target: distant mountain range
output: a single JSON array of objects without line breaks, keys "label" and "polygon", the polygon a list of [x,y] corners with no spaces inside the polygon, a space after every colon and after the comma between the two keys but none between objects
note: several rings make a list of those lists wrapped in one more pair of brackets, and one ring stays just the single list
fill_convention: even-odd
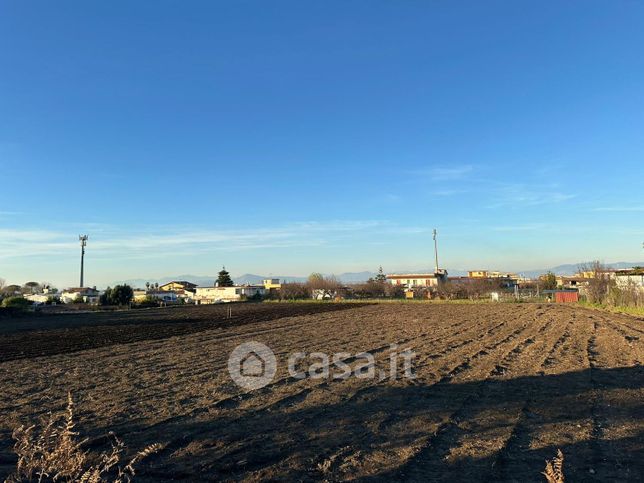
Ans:
[{"label": "distant mountain range", "polygon": [[[111,285],[122,284],[127,284],[131,286],[140,288],[145,287],[146,282],[163,284],[175,280],[186,280],[201,286],[213,286],[217,276],[200,276],[188,274],[171,276],[154,279],[132,279],[115,282]],[[572,275],[578,271],[582,262],[575,264],[564,264],[549,268],[525,270],[515,272],[530,278],[535,278],[549,271],[557,275]],[[291,282],[305,282],[308,277],[285,275],[274,275],[268,276],[252,274],[245,274],[232,279],[237,284],[261,284],[262,280],[270,278]],[[376,272],[366,271],[362,272],[347,272],[335,276],[345,283],[356,283],[365,281],[376,276]],[[630,268],[634,266],[644,266],[644,262],[617,262],[605,264],[608,268],[621,269]],[[423,268],[411,271],[393,271],[389,273],[400,273],[407,272],[424,273],[433,272],[433,268]],[[448,269],[449,276],[463,276],[468,274],[462,270]]]},{"label": "distant mountain range", "polygon": [[[588,264],[590,262],[583,262],[576,264],[565,264],[547,269],[543,269],[529,270],[518,272],[530,278],[535,278],[549,271],[554,273],[556,275],[572,275],[578,272],[580,265]],[[636,266],[644,266],[644,262],[617,262],[604,264],[607,268],[618,269],[627,269]]]}]

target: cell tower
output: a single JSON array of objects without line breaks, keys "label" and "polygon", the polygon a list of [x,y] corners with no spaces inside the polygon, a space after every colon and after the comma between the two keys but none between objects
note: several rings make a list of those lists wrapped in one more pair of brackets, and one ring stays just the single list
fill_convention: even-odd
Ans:
[{"label": "cell tower", "polygon": [[87,243],[88,237],[88,235],[79,235],[79,239],[81,247],[81,254],[80,277],[80,287],[83,288],[84,286],[84,262],[85,248]]},{"label": "cell tower", "polygon": [[448,273],[446,269],[439,268],[438,252],[437,239],[437,230],[434,228],[432,232],[433,236],[434,243],[435,261],[435,275],[440,283],[447,281],[447,277]]},{"label": "cell tower", "polygon": [[434,227],[432,234],[433,233],[434,246],[435,252],[435,273],[439,273],[438,251],[437,244],[437,231]]}]

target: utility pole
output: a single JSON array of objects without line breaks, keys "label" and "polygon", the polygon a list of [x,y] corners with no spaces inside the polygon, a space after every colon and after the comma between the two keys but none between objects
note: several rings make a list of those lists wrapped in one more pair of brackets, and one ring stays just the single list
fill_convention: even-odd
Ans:
[{"label": "utility pole", "polygon": [[87,243],[88,237],[88,235],[79,235],[79,239],[81,246],[81,255],[80,278],[80,288],[84,288],[84,262],[85,248]]},{"label": "utility pole", "polygon": [[433,232],[433,236],[435,252],[435,272],[438,273],[439,271],[438,253],[437,244],[437,231],[434,227]]}]

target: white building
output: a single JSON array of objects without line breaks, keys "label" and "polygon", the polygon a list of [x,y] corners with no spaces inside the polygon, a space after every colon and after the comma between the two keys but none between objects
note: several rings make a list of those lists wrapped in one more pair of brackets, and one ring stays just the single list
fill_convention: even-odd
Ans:
[{"label": "white building", "polygon": [[42,293],[38,294],[30,294],[24,295],[24,298],[32,302],[37,305],[41,305],[47,303],[48,300],[51,299],[57,302],[59,299],[59,295],[52,293]]},{"label": "white building", "polygon": [[613,276],[615,280],[618,287],[623,288],[634,287],[638,287],[644,290],[644,268],[632,268],[634,269],[621,270],[617,270],[613,272]]},{"label": "white building", "polygon": [[41,293],[31,294],[24,295],[24,298],[32,302],[37,305],[41,305],[47,303],[50,299],[57,303],[60,299],[60,295],[58,294],[56,289],[53,289],[48,286],[44,286]]},{"label": "white building", "polygon": [[95,288],[90,288],[84,287],[82,288],[71,288],[64,291],[60,294],[60,300],[64,303],[72,303],[76,301],[80,298],[84,303],[97,304],[99,301],[100,292]]},{"label": "white building", "polygon": [[441,270],[437,273],[411,274],[394,274],[386,275],[386,279],[392,284],[406,288],[423,287],[436,287],[447,278],[447,273],[445,270]]},{"label": "white building", "polygon": [[223,287],[197,287],[194,298],[195,304],[212,304],[245,300],[257,296],[264,296],[267,292],[266,288],[262,285],[247,285],[243,286]]}]

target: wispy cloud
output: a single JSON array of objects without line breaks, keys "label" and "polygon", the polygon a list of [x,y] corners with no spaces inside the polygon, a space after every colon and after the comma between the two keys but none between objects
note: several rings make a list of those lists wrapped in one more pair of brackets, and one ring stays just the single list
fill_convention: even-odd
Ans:
[{"label": "wispy cloud", "polygon": [[444,197],[451,196],[453,196],[459,194],[467,193],[467,190],[455,189],[444,189],[442,190],[435,190],[430,193],[434,196]]},{"label": "wispy cloud", "polygon": [[535,231],[539,231],[547,228],[547,225],[543,223],[526,223],[528,224],[508,225],[498,226],[492,227],[492,231],[503,232],[516,232]]},{"label": "wispy cloud", "polygon": [[598,212],[644,212],[644,206],[640,206],[634,205],[636,206],[617,206],[601,207],[595,208],[591,211]]},{"label": "wispy cloud", "polygon": [[[379,231],[410,230],[415,233],[423,228],[399,227],[386,221],[372,220],[319,222],[313,221],[295,223],[279,227],[232,230],[180,227],[142,227],[132,233],[111,227],[96,227],[95,234],[90,234],[89,247],[97,258],[113,258],[146,259],[171,255],[175,256],[256,249],[308,247],[325,245]],[[22,258],[40,256],[76,256],[79,247],[75,234],[77,229],[58,230],[6,228],[0,230],[0,259]]]},{"label": "wispy cloud", "polygon": [[512,206],[535,206],[565,202],[576,198],[576,194],[562,192],[557,190],[552,186],[529,186],[521,184],[505,184],[490,190],[494,202],[488,207],[493,208]]},{"label": "wispy cloud", "polygon": [[436,167],[436,166],[409,171],[409,174],[428,178],[434,181],[446,181],[463,179],[473,171],[473,166],[468,164],[468,165],[453,166],[447,167]]}]

